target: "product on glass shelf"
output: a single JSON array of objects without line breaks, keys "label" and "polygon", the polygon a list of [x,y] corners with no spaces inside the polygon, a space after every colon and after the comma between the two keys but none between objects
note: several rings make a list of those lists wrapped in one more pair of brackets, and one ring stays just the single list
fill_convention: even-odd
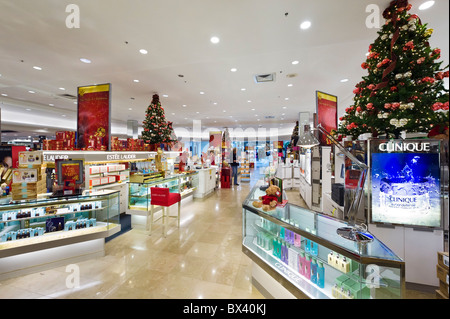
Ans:
[{"label": "product on glass shelf", "polygon": [[334,266],[335,262],[335,256],[333,251],[331,251],[328,255],[328,263],[329,265]]},{"label": "product on glass shelf", "polygon": [[305,253],[302,251],[301,251],[298,258],[298,270],[299,274],[303,275],[304,277],[305,261]]},{"label": "product on glass shelf", "polygon": [[325,284],[325,280],[324,275],[325,277],[325,271],[323,263],[320,261],[318,261],[317,270],[317,283],[318,287],[323,288],[324,288]]},{"label": "product on glass shelf", "polygon": [[346,273],[350,272],[350,262],[345,258],[347,257],[343,257],[340,261],[340,265],[339,269],[343,272]]},{"label": "product on glass shelf", "polygon": [[[294,246],[299,247],[297,248],[301,248],[301,236],[299,234],[295,233],[294,236]],[[295,224],[295,227],[298,228],[298,224]]]},{"label": "product on glass shelf", "polygon": [[305,258],[305,262],[304,275],[307,279],[310,279],[311,277],[311,259],[310,255],[306,254]]},{"label": "product on glass shelf", "polygon": [[333,267],[337,269],[339,269],[340,265],[340,258],[339,254],[336,254],[334,261]]},{"label": "product on glass shelf", "polygon": [[[311,246],[310,251],[312,255],[317,256],[318,254],[318,244],[312,241],[311,242]],[[314,230],[312,232],[315,236],[316,232],[315,230]]]},{"label": "product on glass shelf", "polygon": [[310,280],[314,283],[316,284],[317,282],[317,263],[315,258],[312,258],[311,265],[311,273]]},{"label": "product on glass shelf", "polygon": [[278,258],[281,258],[281,242],[278,238],[274,237],[273,242],[273,255]]},{"label": "product on glass shelf", "polygon": [[283,240],[281,243],[281,261],[287,264],[288,262],[287,247],[287,243]]},{"label": "product on glass shelf", "polygon": [[290,246],[288,250],[288,258],[289,262],[288,263],[291,268],[295,270],[299,269],[298,268],[298,253]]}]

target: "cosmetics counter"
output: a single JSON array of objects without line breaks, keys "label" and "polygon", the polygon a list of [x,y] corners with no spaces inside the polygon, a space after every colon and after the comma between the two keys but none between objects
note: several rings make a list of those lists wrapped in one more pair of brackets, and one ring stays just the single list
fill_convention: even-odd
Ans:
[{"label": "cosmetics counter", "polygon": [[49,194],[39,195],[38,199],[30,200],[23,200],[0,204],[0,279],[4,279],[50,268],[104,255],[104,239],[120,231],[119,213],[119,192],[112,190],[100,190],[96,191],[88,191],[79,196],[61,197],[53,197]]},{"label": "cosmetics counter", "polygon": [[260,180],[251,191],[243,204],[243,252],[253,260],[253,284],[268,297],[283,298],[344,299],[357,299],[400,298],[404,297],[405,281],[405,264],[400,258],[374,236],[366,233],[372,241],[364,243],[352,241],[338,235],[336,230],[348,224],[326,215],[288,203],[269,212],[253,207],[252,202],[266,194],[259,187],[265,184]]},{"label": "cosmetics counter", "polygon": [[[199,185],[199,175],[198,171],[189,171],[191,172],[182,173],[169,176],[165,178],[160,175],[142,175],[132,176],[130,182],[128,183],[129,191],[128,190],[129,198],[127,213],[132,216],[132,228],[141,228],[148,225],[148,219],[152,210],[151,199],[151,187],[160,187],[169,188],[169,191],[175,193],[180,193],[182,202],[183,203],[192,198]],[[161,211],[161,207],[157,206],[153,207],[155,213]]]}]

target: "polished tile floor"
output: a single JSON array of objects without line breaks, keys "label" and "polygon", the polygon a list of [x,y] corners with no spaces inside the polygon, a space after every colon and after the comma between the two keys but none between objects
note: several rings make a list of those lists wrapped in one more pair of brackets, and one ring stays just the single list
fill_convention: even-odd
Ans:
[{"label": "polished tile floor", "polygon": [[[195,299],[199,298],[220,299],[253,299],[264,298],[251,282],[251,260],[241,252],[242,226],[242,204],[254,181],[227,189],[219,189],[205,199],[189,201],[182,208],[181,227],[177,229],[175,220],[170,220],[167,238],[162,237],[160,227],[155,227],[151,237],[142,230],[134,229],[106,243],[106,251],[105,256],[78,263],[80,274],[79,288],[68,288],[66,282],[69,275],[64,266],[16,278],[0,281],[0,298],[63,298],[78,299],[125,298]],[[406,298],[434,298],[434,294],[408,290]],[[287,191],[290,202],[301,204],[302,200],[297,191]]]}]

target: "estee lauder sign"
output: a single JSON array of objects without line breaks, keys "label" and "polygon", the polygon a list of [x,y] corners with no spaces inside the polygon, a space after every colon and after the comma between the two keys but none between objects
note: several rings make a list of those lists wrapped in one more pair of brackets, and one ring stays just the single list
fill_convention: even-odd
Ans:
[{"label": "estee lauder sign", "polygon": [[431,146],[430,142],[395,142],[392,141],[384,143],[380,143],[378,147],[378,150],[384,152],[429,152],[431,148]]}]

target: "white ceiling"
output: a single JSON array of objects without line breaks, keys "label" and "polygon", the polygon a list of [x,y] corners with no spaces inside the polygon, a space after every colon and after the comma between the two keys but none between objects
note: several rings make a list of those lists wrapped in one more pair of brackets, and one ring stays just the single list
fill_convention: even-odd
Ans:
[{"label": "white ceiling", "polygon": [[[59,95],[64,94],[76,95],[78,86],[105,83],[112,83],[112,103],[113,135],[126,134],[126,120],[142,121],[153,94],[158,92],[168,120],[173,121],[175,128],[192,128],[194,120],[200,120],[204,130],[224,127],[263,128],[277,127],[281,131],[291,133],[299,112],[315,112],[315,90],[338,96],[339,114],[352,103],[354,85],[366,74],[360,66],[371,43],[376,39],[378,29],[366,28],[366,20],[370,13],[365,11],[369,4],[379,5],[381,15],[390,0],[321,0],[317,1],[293,0],[98,0],[78,0],[74,3],[80,7],[80,28],[66,28],[66,7],[69,2],[57,0],[0,0],[0,95],[0,106],[2,110],[2,130],[16,130],[25,134],[45,135],[56,130],[67,129],[76,130],[76,103]],[[429,45],[441,48],[444,64],[449,64],[449,0],[437,0],[433,8],[420,12],[417,7],[426,0],[410,0],[414,12],[434,31]],[[255,84],[253,75],[276,72],[276,82]],[[298,26],[307,19],[313,24],[309,30],[303,30]],[[220,37],[220,41],[217,45],[209,42],[212,36]],[[92,60],[91,64],[80,63],[80,57]],[[149,50],[147,55],[139,54],[140,49]],[[39,66],[43,70],[35,70],[32,66]],[[10,135],[3,133],[3,141]],[[343,83],[339,81],[345,78],[350,81]],[[231,72],[230,68],[237,68],[237,72]],[[300,63],[293,65],[295,59]]]}]

